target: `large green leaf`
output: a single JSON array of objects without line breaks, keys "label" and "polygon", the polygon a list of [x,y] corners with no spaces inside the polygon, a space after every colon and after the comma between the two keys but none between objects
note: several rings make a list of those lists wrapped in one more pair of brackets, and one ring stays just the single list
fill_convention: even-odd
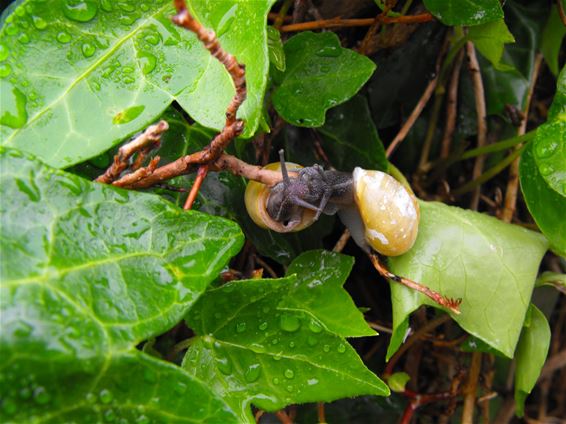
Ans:
[{"label": "large green leaf", "polygon": [[566,198],[551,188],[544,179],[540,173],[535,161],[532,142],[525,149],[521,156],[520,167],[520,182],[522,191],[528,208],[535,221],[540,229],[550,242],[552,249],[561,255],[566,257],[566,221],[564,218],[564,212],[566,209]]},{"label": "large green leaf", "polygon": [[547,356],[551,337],[551,331],[547,320],[543,313],[533,305],[531,305],[517,348],[516,359],[515,382],[515,399],[518,416],[522,417],[524,413],[524,402],[527,396],[535,386]]},{"label": "large green leaf", "polygon": [[[1,226],[0,311],[2,322],[0,346],[2,384],[0,390],[2,398],[10,400],[0,413],[7,419],[18,421],[36,421],[46,414],[55,414],[51,422],[61,422],[61,418],[85,414],[96,418],[104,413],[149,415],[162,418],[170,415],[182,420],[188,404],[197,410],[210,402],[222,410],[227,408],[202,383],[177,368],[135,353],[134,348],[140,341],[159,334],[175,325],[242,244],[242,235],[236,225],[226,220],[194,212],[188,213],[153,195],[130,192],[90,182],[73,175],[52,169],[18,151],[1,147],[0,152],[0,196],[3,200],[0,209]],[[167,390],[176,385],[187,385],[187,399],[173,403]],[[131,369],[141,369],[142,375],[156,375],[156,381],[141,385]],[[215,417],[214,409],[196,413],[204,419]],[[206,401],[202,404],[192,402],[191,394]],[[95,389],[92,403],[86,395]],[[230,420],[229,413],[219,411],[220,415]],[[107,390],[114,394],[114,400],[107,398]],[[118,386],[120,393],[108,387]]]},{"label": "large green leaf", "polygon": [[324,146],[325,151],[329,156],[330,162],[338,169],[344,171],[351,171],[357,166],[367,169],[386,170],[388,165],[384,148],[376,129],[365,97],[358,95],[347,102],[330,110],[326,119],[325,125],[318,129],[323,135],[326,142]]},{"label": "large green leaf", "polygon": [[540,45],[541,51],[549,68],[554,75],[558,75],[559,71],[559,56],[562,43],[566,34],[566,27],[562,22],[558,10],[557,4],[553,4],[552,9],[547,22],[544,28]]},{"label": "large green leaf", "polygon": [[550,188],[555,191],[563,197],[566,197],[566,114],[562,114],[559,118],[551,122],[548,122],[540,126],[537,131],[532,152],[540,174]]},{"label": "large green leaf", "polygon": [[503,12],[499,0],[424,0],[425,7],[437,18],[447,25],[477,25],[503,18]]},{"label": "large green leaf", "polygon": [[[0,135],[2,144],[33,152],[53,166],[64,167],[97,155],[131,134],[148,125],[175,99],[201,125],[219,129],[223,126],[225,109],[234,93],[233,83],[223,66],[205,50],[193,34],[174,25],[169,18],[174,12],[171,0],[163,0],[142,3],[132,0],[119,2],[82,0],[28,0],[19,6],[7,19],[0,32],[0,86],[1,98]],[[260,119],[269,65],[265,19],[273,0],[242,2],[234,0],[218,2],[194,0],[190,4],[195,15],[206,27],[216,30],[223,47],[246,65],[248,98],[238,115],[247,121],[244,136],[252,136]]]},{"label": "large green leaf", "polygon": [[[236,281],[206,292],[190,311],[186,321],[197,335],[189,349],[183,363],[184,368],[203,381],[207,381],[216,392],[221,393],[234,410],[238,410],[242,421],[253,422],[249,407],[250,403],[269,411],[280,409],[288,404],[331,400],[364,394],[388,395],[388,387],[365,367],[352,347],[332,330],[348,331],[348,324],[338,325],[335,320],[329,320],[328,313],[322,306],[326,299],[337,307],[336,316],[356,316],[351,309],[355,308],[345,292],[337,293],[331,268],[337,261],[344,261],[343,257],[332,255],[324,258],[330,259],[330,268],[319,269],[317,280],[307,275],[301,283],[294,275],[283,279]],[[303,269],[306,260],[319,267],[321,262],[308,253],[294,269]],[[309,294],[303,284],[316,286],[316,282],[323,286],[330,286],[328,290],[314,290]],[[290,297],[299,295],[303,300],[292,304]],[[306,297],[315,295],[320,298],[313,301]]]},{"label": "large green leaf", "polygon": [[293,125],[309,127],[318,127],[324,124],[326,111],[330,108],[344,102],[353,96],[369,78],[375,69],[375,64],[367,58],[349,49],[342,48],[337,35],[331,32],[320,33],[304,32],[289,39],[284,46],[286,58],[286,69],[284,73],[276,78],[279,85],[273,93],[273,105],[282,118]]},{"label": "large green leaf", "polygon": [[[517,343],[535,282],[540,261],[548,246],[546,239],[539,234],[514,225],[508,224],[486,215],[438,203],[420,202],[421,216],[418,236],[414,247],[406,254],[390,259],[390,265],[393,272],[423,283],[449,297],[462,299],[461,315],[453,315],[453,319],[466,331],[482,340],[507,357],[512,357]],[[423,304],[438,306],[426,297],[397,283],[391,283],[393,308],[394,333],[397,346],[390,346],[389,356],[397,349],[401,338],[398,332],[404,331],[409,314]]]}]

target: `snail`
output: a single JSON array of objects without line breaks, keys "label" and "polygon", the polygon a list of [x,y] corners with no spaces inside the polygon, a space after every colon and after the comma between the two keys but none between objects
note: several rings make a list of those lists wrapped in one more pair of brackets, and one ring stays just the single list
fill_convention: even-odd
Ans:
[{"label": "snail", "polygon": [[[283,180],[270,188],[258,182],[250,182],[246,190],[245,201],[248,212],[252,218],[259,226],[279,232],[300,231],[315,222],[322,213],[332,215],[336,213],[349,229],[354,240],[367,252],[372,248],[379,253],[388,256],[395,256],[403,254],[413,246],[417,236],[419,220],[419,208],[417,200],[413,193],[393,177],[381,171],[374,171],[357,168],[351,173],[323,169],[319,164],[304,168],[284,161],[283,151],[280,151],[280,162],[268,165],[267,169],[281,169]],[[288,165],[293,174],[289,176]]]}]

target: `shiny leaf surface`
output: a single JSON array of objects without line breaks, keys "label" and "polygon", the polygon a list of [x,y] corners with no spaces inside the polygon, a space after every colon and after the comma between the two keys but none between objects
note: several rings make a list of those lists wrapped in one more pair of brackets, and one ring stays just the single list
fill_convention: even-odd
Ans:
[{"label": "shiny leaf surface", "polygon": [[[53,166],[64,167],[100,154],[124,138],[153,122],[174,99],[198,122],[205,126],[219,129],[223,126],[225,109],[234,93],[233,83],[223,66],[209,54],[193,34],[172,24],[170,17],[174,13],[171,1],[140,2],[129,0],[118,3],[110,2],[52,0],[48,1],[28,0],[20,5],[7,19],[0,32],[0,88],[1,96],[0,134],[3,144],[32,152]],[[246,65],[248,97],[238,115],[246,121],[245,136],[251,136],[259,124],[269,65],[265,19],[273,0],[253,2],[193,0],[191,4],[194,13],[204,26],[215,30],[223,47]]]},{"label": "shiny leaf surface", "polygon": [[[189,312],[187,322],[197,335],[183,362],[183,367],[198,378],[208,382],[215,391],[222,394],[234,410],[238,410],[242,420],[253,422],[249,408],[250,403],[269,411],[279,409],[288,404],[330,400],[364,394],[388,395],[388,387],[365,367],[353,349],[343,338],[332,331],[336,325],[328,320],[327,311],[321,310],[319,303],[327,299],[337,306],[336,314],[352,316],[354,305],[346,299],[336,300],[336,290],[315,290],[311,294],[293,275],[284,279],[236,281],[206,292]],[[328,270],[323,270],[318,277],[324,286]],[[311,255],[297,259],[301,263],[312,260]],[[291,301],[291,296],[304,298],[295,303]],[[311,296],[323,297],[313,302]],[[304,284],[312,281],[308,276]],[[337,327],[343,332],[346,326]],[[342,297],[347,297],[346,292],[341,292]],[[290,286],[295,288],[289,293]]]},{"label": "shiny leaf surface", "polygon": [[318,127],[324,124],[326,111],[332,107],[344,102],[353,96],[369,78],[375,69],[373,62],[367,58],[349,49],[342,48],[336,34],[329,32],[322,33],[304,32],[294,36],[285,43],[284,48],[287,63],[285,72],[276,78],[278,85],[273,94],[273,105],[282,118],[293,125],[309,127]]},{"label": "shiny leaf surface", "polygon": [[[512,357],[517,343],[535,282],[539,264],[548,246],[547,241],[541,235],[514,225],[508,224],[486,215],[433,202],[420,202],[421,216],[418,236],[414,247],[407,253],[399,257],[390,258],[390,265],[393,272],[424,284],[449,297],[462,299],[460,316],[451,314],[454,320],[466,331],[482,340],[507,357]],[[394,334],[402,331],[409,314],[423,304],[438,306],[424,296],[399,284],[391,282],[393,310]],[[399,346],[390,346],[391,355]]]},{"label": "shiny leaf surface", "polygon": [[524,414],[524,401],[535,385],[537,381],[547,356],[551,337],[551,331],[547,320],[543,313],[533,305],[531,305],[517,348],[516,356],[515,388],[515,399],[517,411],[517,415],[521,418]]},{"label": "shiny leaf surface", "polygon": [[500,4],[498,0],[424,0],[425,7],[437,18],[447,25],[477,25],[497,20],[503,18],[503,12]]},{"label": "shiny leaf surface", "polygon": [[527,206],[537,225],[550,242],[552,249],[562,256],[566,256],[566,221],[564,218],[564,212],[566,209],[566,198],[558,193],[549,186],[540,173],[535,161],[533,150],[533,143],[527,146],[522,154],[520,164],[520,181],[521,187]]},{"label": "shiny leaf surface", "polygon": [[[0,337],[1,373],[6,382],[1,385],[1,398],[10,398],[15,406],[1,411],[17,421],[34,421],[42,414],[86,414],[95,417],[116,405],[115,414],[136,414],[137,405],[154,417],[177,416],[182,421],[187,406],[163,398],[154,406],[149,405],[155,390],[170,387],[168,382],[128,387],[129,382],[136,383],[138,376],[124,374],[122,393],[114,393],[120,405],[96,392],[93,404],[85,403],[86,395],[92,390],[103,390],[116,379],[115,371],[135,367],[187,386],[187,392],[211,402],[223,411],[227,408],[199,382],[175,367],[134,353],[134,347],[141,341],[164,332],[177,323],[196,299],[242,245],[242,235],[237,226],[229,221],[195,212],[188,213],[153,195],[124,191],[85,180],[74,175],[55,170],[16,150],[0,148],[0,198],[11,200],[1,204],[1,234],[2,266],[0,270],[0,312],[2,316],[2,332]],[[203,422],[210,413],[202,409]],[[203,407],[186,400],[194,409]],[[51,422],[61,422],[58,415]],[[213,407],[210,418],[217,413]],[[228,419],[230,414],[219,411]],[[69,387],[70,380],[78,384]]]}]

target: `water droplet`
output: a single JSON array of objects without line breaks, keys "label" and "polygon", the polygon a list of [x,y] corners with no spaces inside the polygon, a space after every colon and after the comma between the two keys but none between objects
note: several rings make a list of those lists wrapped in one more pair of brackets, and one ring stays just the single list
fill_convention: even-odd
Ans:
[{"label": "water droplet", "polygon": [[32,22],[36,29],[41,30],[45,29],[47,26],[47,22],[42,18],[38,16],[32,16]]},{"label": "water droplet", "polygon": [[309,323],[308,327],[310,331],[311,331],[314,333],[319,333],[322,331],[322,327],[321,324],[314,320],[310,320]]},{"label": "water droplet", "polygon": [[122,79],[122,81],[126,84],[130,84],[134,82],[135,80],[134,78],[130,76],[127,76]]},{"label": "water droplet", "polygon": [[325,352],[329,352],[330,350],[330,346],[326,344],[323,347],[323,351]]},{"label": "water droplet", "polygon": [[542,176],[547,176],[552,173],[553,169],[552,167],[547,164],[543,164],[543,165],[539,167],[539,170]]},{"label": "water droplet", "polygon": [[267,329],[268,325],[268,323],[266,322],[262,322],[258,327],[259,330],[264,331]]},{"label": "water droplet", "polygon": [[[5,30],[6,34],[10,35],[14,35],[17,34],[18,30],[18,29],[15,24],[10,23],[5,26]],[[18,10],[17,8],[16,10]]]},{"label": "water droplet", "polygon": [[551,139],[542,140],[537,142],[535,149],[535,153],[537,157],[541,159],[548,158],[552,156],[556,150],[558,146],[557,142]]},{"label": "water droplet", "polygon": [[110,0],[101,0],[100,5],[102,10],[106,12],[111,12],[113,9],[112,1]]},{"label": "water droplet", "polygon": [[96,16],[98,9],[97,5],[97,1],[93,0],[67,0],[63,5],[63,14],[69,19],[80,22],[87,22],[91,20]]},{"label": "water droplet", "polygon": [[71,36],[68,32],[64,31],[62,31],[58,33],[56,37],[57,41],[64,44],[65,43],[67,43],[71,41]]},{"label": "water droplet", "polygon": [[253,364],[248,367],[244,373],[244,377],[247,382],[250,383],[254,382],[259,378],[261,371],[261,369],[260,364]]},{"label": "water droplet", "polygon": [[5,60],[8,56],[9,54],[9,50],[4,43],[0,43],[0,61],[1,61]]},{"label": "water droplet", "polygon": [[18,37],[18,41],[23,44],[26,44],[30,42],[30,38],[28,34],[24,33],[23,33]]},{"label": "water droplet", "polygon": [[2,402],[2,410],[8,415],[14,415],[17,411],[17,405],[13,400],[9,398],[5,398]]},{"label": "water droplet", "polygon": [[99,394],[99,398],[102,403],[106,404],[110,403],[113,399],[113,396],[111,392],[107,389],[102,389]]},{"label": "water droplet", "polygon": [[184,383],[180,382],[179,381],[175,387],[175,392],[179,395],[181,395],[185,393],[187,389],[187,385]]},{"label": "water droplet", "polygon": [[216,360],[216,365],[218,369],[222,374],[227,375],[231,375],[232,371],[232,364],[228,357],[217,357]]},{"label": "water droplet", "polygon": [[274,385],[278,385],[280,382],[279,378],[276,377],[272,379],[272,381]]},{"label": "water droplet", "polygon": [[246,323],[244,322],[239,322],[241,323],[237,323],[236,327],[236,331],[237,333],[241,333],[245,331],[246,329]]},{"label": "water droplet", "polygon": [[308,379],[307,382],[308,385],[315,385],[319,383],[319,380],[314,378],[310,379]]},{"label": "water droplet", "polygon": [[124,124],[130,122],[140,116],[144,110],[146,106],[140,105],[138,106],[133,106],[128,108],[123,111],[116,114],[113,118],[112,123],[117,125]]},{"label": "water droplet", "polygon": [[86,42],[82,44],[81,49],[82,52],[85,58],[86,57],[87,58],[92,56],[95,52],[96,51],[96,47],[93,45],[87,42]]},{"label": "water droplet", "polygon": [[92,393],[88,392],[86,396],[86,401],[91,404],[96,402],[96,396]]},{"label": "water droplet", "polygon": [[124,2],[125,3],[118,3],[118,7],[124,11],[128,12],[132,12],[135,10],[135,6],[133,4]]},{"label": "water droplet", "polygon": [[293,315],[286,314],[282,314],[280,318],[280,325],[281,329],[287,332],[295,332],[300,328],[301,324],[301,322],[299,318]]},{"label": "water droplet", "polygon": [[293,379],[294,377],[294,372],[290,369],[286,369],[284,372],[285,377],[288,379]]},{"label": "water droplet", "polygon": [[294,389],[292,385],[288,385],[286,388],[287,391],[289,392],[293,392]]},{"label": "water droplet", "polygon": [[34,397],[34,401],[38,404],[43,405],[47,404],[51,400],[51,396],[50,395],[44,387],[37,387],[34,391],[33,395]]},{"label": "water droplet", "polygon": [[27,97],[17,88],[13,88],[11,92],[12,96],[7,95],[7,90],[3,90],[3,98],[2,111],[0,111],[0,124],[8,126],[12,128],[20,128],[26,124],[27,120],[27,113],[26,109]]},{"label": "water droplet", "polygon": [[111,409],[109,409],[104,412],[104,418],[106,422],[112,422],[116,419],[116,415],[115,412]]},{"label": "water droplet", "polygon": [[316,52],[316,55],[320,57],[337,57],[341,55],[341,48],[338,46],[325,46]]},{"label": "water droplet", "polygon": [[238,6],[239,5],[235,4],[224,15],[220,21],[217,27],[217,36],[220,37],[229,30],[235,19]]},{"label": "water droplet", "polygon": [[263,306],[262,309],[263,313],[267,314],[268,312],[269,314],[270,309],[271,308],[267,306]]},{"label": "water droplet", "polygon": [[149,32],[144,38],[144,40],[148,43],[152,45],[156,45],[160,43],[161,38],[160,34],[156,32]]},{"label": "water droplet", "polygon": [[143,3],[139,5],[140,9],[142,10],[140,11],[147,12],[149,10],[149,6],[147,4]]},{"label": "water droplet", "polygon": [[280,361],[282,358],[281,354],[275,354],[277,355],[273,356],[273,360],[276,361]]},{"label": "water droplet", "polygon": [[11,67],[10,64],[6,63],[1,63],[0,66],[0,77],[3,78],[4,78],[10,75],[11,71]]},{"label": "water droplet", "polygon": [[140,52],[137,56],[141,66],[142,70],[142,72],[146,75],[150,73],[155,69],[157,62],[157,58],[152,54],[148,52]]},{"label": "water droplet", "polygon": [[294,348],[295,347],[295,343],[296,342],[293,341],[289,342],[289,346],[290,348]]},{"label": "water droplet", "polygon": [[344,353],[346,350],[346,346],[344,344],[340,343],[337,348],[337,351],[340,353]]}]

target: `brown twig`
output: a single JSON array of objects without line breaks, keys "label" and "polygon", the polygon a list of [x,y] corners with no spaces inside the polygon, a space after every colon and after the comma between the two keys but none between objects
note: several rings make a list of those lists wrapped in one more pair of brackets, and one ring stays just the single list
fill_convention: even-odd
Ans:
[{"label": "brown twig", "polygon": [[[480,148],[486,144],[487,136],[485,93],[479,65],[474,45],[470,40],[466,44],[466,52],[468,57],[469,63],[468,67],[472,78],[472,82],[474,90],[475,105],[477,118],[477,147]],[[472,179],[478,178],[482,173],[485,160],[485,156],[481,155],[476,158],[472,173]],[[477,185],[474,189],[470,206],[471,210],[477,210],[481,191],[481,185]]]},{"label": "brown twig", "polygon": [[463,61],[464,53],[462,49],[458,55],[454,64],[448,90],[446,109],[446,120],[445,129],[441,145],[441,158],[447,158],[450,152],[452,139],[454,135],[457,119],[457,102],[461,68]]},{"label": "brown twig", "polygon": [[[141,152],[153,148],[160,143],[161,134],[166,131],[169,127],[167,122],[162,120],[157,123],[157,124],[149,126],[145,131],[120,148],[117,155],[115,155],[112,165],[107,169],[105,173],[98,177],[95,181],[107,184],[117,179],[123,171],[128,168],[130,158],[137,152]],[[137,169],[135,162],[134,164],[134,169]]]},{"label": "brown twig", "polygon": [[206,164],[200,166],[197,172],[196,178],[192,186],[183,208],[183,209],[187,210],[191,209],[194,202],[195,201],[201,186],[208,172],[209,166]]},{"label": "brown twig", "polygon": [[473,419],[475,407],[477,391],[477,386],[481,368],[482,356],[481,352],[476,351],[472,353],[472,358],[470,368],[468,375],[468,380],[464,389],[465,395],[461,422],[464,424],[473,424]]},{"label": "brown twig", "polygon": [[459,307],[461,303],[461,299],[454,299],[446,297],[424,285],[418,283],[409,279],[402,277],[392,273],[383,265],[381,263],[377,255],[370,253],[368,255],[374,267],[383,277],[394,281],[419,292],[425,295],[441,306],[445,307],[455,314],[460,314]]},{"label": "brown twig", "polygon": [[[505,195],[504,206],[501,215],[501,219],[506,222],[511,222],[512,219],[515,212],[519,182],[519,164],[520,158],[518,157],[510,164],[509,174],[509,178]],[[527,126],[530,105],[535,85],[541,66],[543,58],[542,54],[538,53],[535,58],[529,88],[526,97],[523,112],[525,118],[522,120],[517,132],[518,136],[525,134]],[[522,145],[515,146],[515,152],[522,147]]]},{"label": "brown twig", "polygon": [[284,410],[280,410],[276,412],[275,413],[276,416],[282,424],[293,424],[293,421],[289,416]]},{"label": "brown twig", "polygon": [[280,29],[284,21],[284,19],[287,15],[287,13],[291,5],[292,1],[293,0],[285,0],[278,13],[273,25],[275,29]]},{"label": "brown twig", "polygon": [[375,18],[349,19],[343,19],[339,17],[328,19],[284,25],[280,29],[281,32],[291,32],[333,28],[370,26],[377,22],[384,24],[401,23],[405,24],[422,23],[431,21],[435,18],[429,13],[424,13],[416,15],[409,15],[394,17],[384,16],[380,15]]},{"label": "brown twig", "polygon": [[333,249],[333,252],[342,252],[342,251],[350,238],[350,231],[346,228],[336,243]]},{"label": "brown twig", "polygon": [[562,0],[557,0],[556,2],[557,4],[560,18],[563,25],[566,26],[566,14],[564,8],[564,4]]},{"label": "brown twig", "polygon": [[318,423],[320,424],[324,424],[326,423],[325,412],[325,405],[323,402],[319,402],[317,405],[317,411]]}]

